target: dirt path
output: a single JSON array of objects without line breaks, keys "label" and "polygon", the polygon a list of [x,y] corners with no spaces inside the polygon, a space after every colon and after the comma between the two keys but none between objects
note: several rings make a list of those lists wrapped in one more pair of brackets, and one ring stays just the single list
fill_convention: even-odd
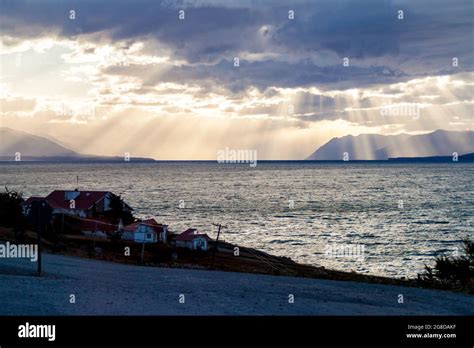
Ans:
[{"label": "dirt path", "polygon": [[[0,315],[406,315],[447,315],[474,314],[474,296],[435,290],[352,282],[226,272],[133,266],[59,255],[45,254],[43,258],[45,274],[42,278],[33,277],[36,264],[24,259],[0,259]],[[74,294],[76,303],[70,304],[70,294]],[[398,303],[399,294],[403,295],[404,304]],[[289,303],[289,294],[294,295],[294,303]],[[184,295],[184,303],[179,303],[180,295]]]}]

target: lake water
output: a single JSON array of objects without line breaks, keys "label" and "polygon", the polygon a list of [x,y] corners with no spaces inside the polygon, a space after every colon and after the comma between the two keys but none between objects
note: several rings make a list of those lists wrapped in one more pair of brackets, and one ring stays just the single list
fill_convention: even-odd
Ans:
[{"label": "lake water", "polygon": [[[229,227],[222,231],[221,238],[227,241],[288,257],[300,262],[337,269],[392,276],[414,276],[423,270],[424,263],[432,264],[434,256],[444,253],[453,254],[460,249],[460,239],[474,236],[474,164],[414,164],[364,163],[261,162],[253,169],[247,164],[219,164],[214,162],[106,163],[20,163],[0,164],[0,185],[23,192],[24,196],[45,195],[55,189],[74,189],[79,175],[79,190],[108,190],[121,195],[134,209],[137,217],[155,217],[158,222],[169,224],[171,231],[179,232],[191,227],[197,228],[215,238],[217,230],[213,223],[221,223]],[[332,257],[325,253],[328,245],[359,247],[357,257]]]}]

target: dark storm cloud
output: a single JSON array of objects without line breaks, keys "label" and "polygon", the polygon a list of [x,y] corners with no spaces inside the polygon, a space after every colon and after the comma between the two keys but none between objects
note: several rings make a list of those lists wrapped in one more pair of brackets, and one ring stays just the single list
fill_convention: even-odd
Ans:
[{"label": "dark storm cloud", "polygon": [[[74,37],[79,34],[86,34],[103,32],[101,39],[112,41],[130,41],[151,38],[171,47],[175,56],[193,62],[201,61],[221,56],[224,52],[231,51],[237,52],[247,47],[249,43],[244,37],[251,38],[265,16],[259,12],[244,8],[204,7],[188,8],[180,2],[160,1],[112,1],[108,0],[92,1],[57,1],[31,2],[2,0],[1,5],[0,20],[0,29],[2,33],[23,38],[33,38],[53,34],[65,37]],[[186,11],[184,20],[178,19],[178,12],[181,8]],[[75,20],[69,20],[69,10],[75,10]]]},{"label": "dark storm cloud", "polygon": [[287,21],[279,28],[274,37],[276,42],[292,50],[298,50],[304,52],[316,52],[321,49],[325,49],[336,52],[340,57],[352,57],[356,58],[367,57],[376,57],[386,54],[397,54],[400,46],[401,34],[403,27],[397,19],[397,8],[388,1],[380,0],[363,1],[324,1],[318,4],[302,13],[298,11],[297,15],[301,16],[301,20],[293,21]]},{"label": "dark storm cloud", "polygon": [[[227,2],[221,1],[192,2],[152,1],[15,1],[1,0],[0,25],[2,34],[23,38],[39,37],[52,34],[69,37],[79,34],[100,33],[94,39],[129,44],[142,39],[150,39],[170,49],[174,58],[183,59],[190,64],[172,68],[158,76],[148,75],[144,85],[151,85],[163,81],[181,82],[198,81],[203,85],[217,83],[234,92],[253,86],[263,90],[271,86],[292,87],[314,85],[323,86],[337,84],[338,88],[358,87],[376,83],[391,83],[413,77],[474,70],[474,52],[472,32],[474,3],[470,1],[400,1],[378,0],[352,1],[262,1],[254,3],[246,1]],[[247,54],[264,54],[258,61],[242,58],[240,69],[231,65],[232,58]],[[454,70],[451,66],[451,57],[458,57],[461,65]],[[349,68],[342,67],[342,57],[348,57],[352,60]],[[178,20],[178,9],[186,9],[185,20]],[[397,20],[397,9],[404,9],[404,20]],[[76,21],[69,20],[70,9],[76,10]],[[295,20],[289,20],[287,16],[290,9],[295,11]]]},{"label": "dark storm cloud", "polygon": [[151,65],[147,66],[134,65],[130,66],[113,66],[105,68],[103,72],[107,74],[138,77],[142,79],[144,86],[152,86],[165,82],[178,82],[204,85],[207,80],[209,87],[222,85],[232,92],[237,93],[245,90],[250,86],[258,88],[262,92],[272,86],[276,86],[286,88],[305,87],[314,85],[330,87],[337,85],[338,88],[352,88],[366,86],[376,83],[390,83],[409,78],[400,71],[393,71],[385,67],[343,67],[342,64],[335,66],[318,66],[309,60],[302,61],[295,63],[269,60],[252,62],[241,60],[239,67],[235,67],[232,60],[225,59],[215,64],[209,65],[192,65],[170,66],[162,72],[162,66]]}]

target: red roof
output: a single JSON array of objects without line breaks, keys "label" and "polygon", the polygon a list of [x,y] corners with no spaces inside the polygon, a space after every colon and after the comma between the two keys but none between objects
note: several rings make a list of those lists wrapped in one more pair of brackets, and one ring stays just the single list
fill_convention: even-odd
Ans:
[{"label": "red roof", "polygon": [[204,233],[200,233],[195,229],[188,229],[176,237],[175,236],[174,240],[187,241],[191,241],[197,238],[197,237],[201,237],[207,239],[208,241],[211,240],[209,236],[208,235]]},{"label": "red roof", "polygon": [[124,227],[123,231],[133,232],[141,225],[146,225],[144,226],[150,227],[157,233],[161,233],[166,225],[161,224],[157,223],[155,219],[151,218],[146,220],[133,223],[128,225]]},{"label": "red roof", "polygon": [[29,197],[26,201],[22,202],[22,205],[27,206],[28,206],[35,201],[40,201],[46,199],[43,197],[36,196],[33,196]]},{"label": "red roof", "polygon": [[66,198],[66,193],[72,193],[77,192],[78,196],[74,198],[75,204],[75,209],[80,210],[86,210],[92,208],[93,205],[105,197],[109,192],[107,191],[75,191],[55,190],[48,195],[45,199],[52,208],[60,208],[70,210],[70,200]]}]

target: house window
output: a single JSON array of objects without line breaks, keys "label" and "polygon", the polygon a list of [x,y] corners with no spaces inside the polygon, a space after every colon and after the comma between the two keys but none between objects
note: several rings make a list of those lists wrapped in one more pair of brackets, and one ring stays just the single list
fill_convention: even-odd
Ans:
[{"label": "house window", "polygon": [[147,233],[146,238],[150,240],[152,239],[152,234],[151,233]]},{"label": "house window", "polygon": [[196,239],[196,249],[199,249],[204,250],[204,241],[202,239],[198,239],[197,241]]}]

